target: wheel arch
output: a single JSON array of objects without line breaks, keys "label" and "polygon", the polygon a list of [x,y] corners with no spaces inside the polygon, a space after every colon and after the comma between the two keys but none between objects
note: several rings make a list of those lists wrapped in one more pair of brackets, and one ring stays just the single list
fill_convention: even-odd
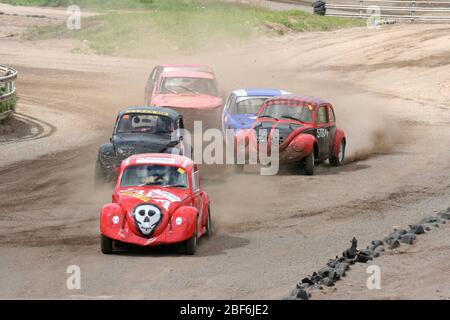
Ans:
[{"label": "wheel arch", "polygon": [[336,129],[335,137],[334,139],[332,151],[332,156],[336,156],[339,154],[340,144],[343,140],[346,146],[346,137],[344,131],[340,129]]}]

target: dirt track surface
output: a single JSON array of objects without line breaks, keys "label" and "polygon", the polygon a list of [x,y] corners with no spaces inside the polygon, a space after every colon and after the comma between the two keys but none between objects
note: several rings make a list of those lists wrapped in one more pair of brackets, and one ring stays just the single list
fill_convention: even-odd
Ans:
[{"label": "dirt track surface", "polygon": [[[21,129],[0,141],[0,298],[142,298],[207,299],[260,298],[277,299],[289,293],[295,283],[347,247],[350,239],[356,235],[361,246],[387,234],[393,226],[415,222],[425,215],[448,207],[450,192],[449,108],[450,92],[450,44],[447,25],[395,25],[376,30],[362,28],[325,33],[311,33],[256,41],[233,50],[229,49],[189,56],[167,57],[157,60],[139,60],[71,54],[72,43],[65,41],[25,41],[12,38],[0,39],[0,61],[19,70],[20,76],[17,85],[20,97],[17,121],[28,122],[29,130]],[[308,177],[288,171],[274,177],[264,177],[251,170],[236,177],[228,167],[203,168],[204,184],[212,199],[212,211],[217,233],[213,240],[201,240],[197,256],[188,257],[169,250],[133,252],[104,257],[99,250],[98,216],[101,206],[109,201],[112,189],[94,190],[92,178],[97,146],[109,138],[117,111],[124,106],[142,104],[145,78],[156,63],[173,62],[206,62],[215,69],[225,90],[243,87],[276,87],[329,99],[335,105],[338,123],[347,133],[349,163],[340,169],[322,165],[314,177]],[[80,265],[82,274],[82,289],[74,292],[66,289],[66,270],[69,265]],[[440,268],[437,264],[430,263],[429,268]],[[427,259],[439,259],[430,253]],[[430,292],[430,298],[442,296]],[[395,298],[411,298],[400,294]]]}]

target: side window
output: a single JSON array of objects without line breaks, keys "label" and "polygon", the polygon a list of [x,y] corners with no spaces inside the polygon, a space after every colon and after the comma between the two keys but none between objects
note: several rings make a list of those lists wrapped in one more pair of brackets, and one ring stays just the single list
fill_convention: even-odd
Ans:
[{"label": "side window", "polygon": [[318,110],[317,111],[317,124],[326,124],[328,122],[327,117],[327,107],[323,106],[321,108],[320,106]]},{"label": "side window", "polygon": [[156,69],[155,74],[153,81],[156,81],[158,77],[159,77],[163,70],[164,69],[160,67]]},{"label": "side window", "polygon": [[157,73],[158,67],[154,68],[151,74],[150,74],[148,79],[147,82],[145,90],[146,90],[146,94],[149,95],[153,94],[154,89],[155,85],[155,82],[157,78]]},{"label": "side window", "polygon": [[329,118],[329,122],[331,123],[335,123],[335,117],[333,108],[329,107],[328,108]]},{"label": "side window", "polygon": [[158,76],[155,81],[154,84],[154,92],[159,93],[161,92],[161,85],[164,79]]},{"label": "side window", "polygon": [[193,172],[192,176],[192,180],[193,190],[195,192],[199,191],[200,187],[199,180],[199,172],[198,170],[194,172]]},{"label": "side window", "polygon": [[156,79],[159,73],[158,70],[159,72],[159,68],[157,67],[155,68],[154,69],[150,76],[151,81],[153,81],[153,83]]},{"label": "side window", "polygon": [[116,121],[113,131],[113,136],[117,130],[119,123],[120,116],[118,115],[116,119]]},{"label": "side window", "polygon": [[234,100],[235,96],[234,94],[231,94],[229,98],[226,103],[226,112],[230,113],[234,113],[233,111],[232,104]]}]

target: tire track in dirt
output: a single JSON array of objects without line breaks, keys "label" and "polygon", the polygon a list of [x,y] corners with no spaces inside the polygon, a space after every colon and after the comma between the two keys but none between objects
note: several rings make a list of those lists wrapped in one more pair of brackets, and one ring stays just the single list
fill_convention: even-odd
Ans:
[{"label": "tire track in dirt", "polygon": [[[17,112],[14,115],[14,123],[12,124],[16,128],[9,134],[0,136],[0,146],[19,143],[47,138],[54,134],[57,130],[56,126],[49,123],[28,115]],[[21,134],[24,130],[29,134]],[[16,130],[18,126],[20,129]]]}]

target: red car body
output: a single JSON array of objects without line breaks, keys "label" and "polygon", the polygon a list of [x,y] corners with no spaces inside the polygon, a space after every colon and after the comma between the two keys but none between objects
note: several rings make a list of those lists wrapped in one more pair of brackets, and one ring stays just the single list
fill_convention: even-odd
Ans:
[{"label": "red car body", "polygon": [[[346,137],[344,131],[336,127],[336,119],[333,107],[330,103],[314,97],[293,95],[289,94],[272,98],[263,103],[257,114],[257,120],[251,129],[237,131],[235,139],[235,148],[239,140],[244,141],[246,157],[252,151],[256,153],[263,152],[270,155],[271,143],[277,143],[279,148],[279,163],[288,163],[305,162],[307,174],[312,175],[314,171],[314,163],[329,159],[331,165],[336,166],[342,165],[344,161],[346,142]],[[265,114],[266,108],[272,108],[275,115],[280,108],[303,108],[300,113],[308,115],[302,121],[287,117],[273,117]],[[275,142],[274,131],[277,130],[279,137]],[[238,171],[242,171],[242,166],[238,166]]]},{"label": "red car body", "polygon": [[[163,72],[159,75],[152,92],[151,96],[148,100],[150,106],[163,107],[161,106],[169,107],[184,115],[188,122],[199,120],[218,121],[224,102],[222,95],[217,85],[217,82],[213,73],[204,71],[179,70],[175,71]],[[209,92],[203,92],[180,90],[183,92],[170,92],[164,89],[164,84],[167,79],[177,79],[192,79],[207,82],[211,87]],[[189,114],[184,113],[189,110]]]},{"label": "red car body", "polygon": [[[100,218],[100,230],[102,237],[102,252],[111,254],[112,242],[117,241],[142,246],[155,246],[164,244],[181,243],[195,237],[195,246],[197,238],[206,234],[210,235],[211,229],[211,221],[208,195],[201,188],[199,172],[192,160],[187,157],[169,154],[141,154],[130,157],[122,162],[117,181],[112,197],[112,202],[102,208]],[[173,166],[187,175],[188,181],[188,188],[152,186],[121,187],[122,176],[127,168],[139,165],[150,165]],[[150,234],[144,236],[135,218],[136,209],[140,207],[150,206],[160,209],[160,219]]]}]

